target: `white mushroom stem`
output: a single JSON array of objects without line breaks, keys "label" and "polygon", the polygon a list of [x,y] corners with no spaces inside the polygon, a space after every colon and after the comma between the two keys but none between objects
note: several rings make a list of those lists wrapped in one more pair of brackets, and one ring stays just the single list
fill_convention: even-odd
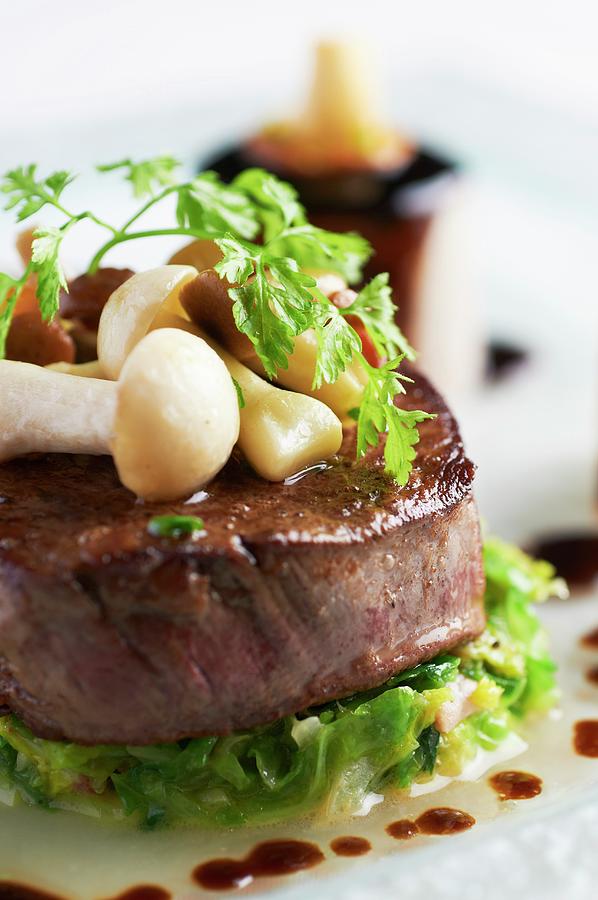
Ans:
[{"label": "white mushroom stem", "polygon": [[0,361],[0,461],[31,452],[112,453],[121,481],[139,496],[151,500],[173,500],[190,495],[212,478],[226,462],[238,437],[239,415],[236,392],[225,365],[211,348],[197,337],[179,330],[165,329],[146,336],[129,355],[117,383],[60,373],[20,362]]},{"label": "white mushroom stem", "polygon": [[110,454],[109,443],[116,407],[116,391],[114,382],[97,379],[82,378],[52,371],[32,364],[3,360],[0,364],[0,462],[31,452]]},{"label": "white mushroom stem", "polygon": [[245,405],[240,411],[240,427],[238,444],[250,464],[261,477],[271,481],[280,481],[316,462],[330,457],[338,451],[342,442],[342,426],[340,421],[324,403],[304,395],[282,390],[270,384],[246,367],[188,320],[163,312],[156,318],[153,328],[179,328],[203,338],[218,354],[241,389]]},{"label": "white mushroom stem", "polygon": [[214,267],[222,258],[222,252],[212,240],[204,239],[197,239],[185,245],[172,255],[168,262],[169,265],[179,265],[192,266],[200,272],[206,269]]},{"label": "white mushroom stem", "polygon": [[[315,371],[318,352],[318,345],[315,332],[311,329],[294,338],[294,349],[288,361],[288,368],[277,370],[277,380],[286,387],[317,399],[328,406],[338,416],[343,420],[347,420],[350,411],[360,406],[362,399],[367,376],[362,366],[357,362],[351,362],[332,385],[324,382],[316,391],[312,387],[313,376]],[[254,371],[263,371],[260,360],[256,357],[248,363]]]}]

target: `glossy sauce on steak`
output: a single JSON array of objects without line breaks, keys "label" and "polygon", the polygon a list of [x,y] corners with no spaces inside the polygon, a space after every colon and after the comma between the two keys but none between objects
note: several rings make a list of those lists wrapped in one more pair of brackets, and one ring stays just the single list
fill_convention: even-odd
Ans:
[{"label": "glossy sauce on steak", "polygon": [[[347,434],[340,456],[326,468],[287,485],[261,481],[241,459],[234,458],[203,493],[177,504],[142,504],[120,484],[110,458],[59,455],[25,458],[0,466],[0,703],[20,715],[38,735],[87,743],[144,744],[221,733],[265,723],[309,706],[380,684],[391,675],[469,639],[483,630],[483,573],[478,517],[471,490],[474,467],[465,456],[456,423],[440,397],[420,375],[403,403],[439,414],[421,425],[417,457],[408,486],[400,489],[384,472],[381,448],[372,449],[362,461],[354,462],[354,433]],[[201,515],[206,527],[205,536],[180,540],[153,538],[146,529],[154,514]]]}]

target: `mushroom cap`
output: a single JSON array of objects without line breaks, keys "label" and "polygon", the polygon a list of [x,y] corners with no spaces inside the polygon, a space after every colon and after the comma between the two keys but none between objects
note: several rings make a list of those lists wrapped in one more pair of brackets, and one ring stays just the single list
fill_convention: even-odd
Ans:
[{"label": "mushroom cap", "polygon": [[99,324],[97,345],[99,361],[106,377],[116,381],[129,354],[149,330],[153,320],[162,307],[180,315],[182,311],[179,301],[179,293],[184,284],[197,276],[198,272],[193,266],[174,265],[160,267],[135,274],[114,291],[103,309]]},{"label": "mushroom cap", "polygon": [[194,267],[200,272],[206,269],[214,267],[223,257],[222,251],[218,247],[213,240],[207,239],[196,239],[179,249],[169,260],[169,264],[184,265],[189,265]]},{"label": "mushroom cap", "polygon": [[241,362],[259,367],[259,361],[254,347],[248,337],[237,329],[233,313],[233,302],[228,292],[231,286],[229,282],[220,278],[213,268],[200,272],[195,279],[187,281],[181,290],[180,299],[181,305],[192,322],[204,330]]},{"label": "mushroom cap", "polygon": [[239,433],[239,410],[236,390],[224,363],[203,339],[181,330],[167,328],[151,332],[140,341],[127,358],[120,375],[113,431],[110,446],[121,482],[139,496],[153,501],[168,501],[189,496],[212,478],[228,460]]}]

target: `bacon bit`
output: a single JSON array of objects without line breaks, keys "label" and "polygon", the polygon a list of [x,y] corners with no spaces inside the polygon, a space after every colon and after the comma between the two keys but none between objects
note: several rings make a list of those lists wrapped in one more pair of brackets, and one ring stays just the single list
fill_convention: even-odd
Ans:
[{"label": "bacon bit", "polygon": [[442,733],[449,732],[477,709],[469,699],[477,687],[478,683],[459,674],[455,681],[448,685],[453,694],[453,699],[445,701],[441,706],[436,714],[435,721],[436,728]]}]

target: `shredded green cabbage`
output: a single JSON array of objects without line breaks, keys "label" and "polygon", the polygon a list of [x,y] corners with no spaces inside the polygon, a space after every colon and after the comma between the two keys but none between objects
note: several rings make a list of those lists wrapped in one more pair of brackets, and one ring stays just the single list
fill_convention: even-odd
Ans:
[{"label": "shredded green cabbage", "polygon": [[[481,636],[451,655],[445,654],[389,679],[383,686],[265,726],[226,737],[213,737],[145,747],[105,746],[88,747],[36,738],[14,715],[0,719],[0,782],[25,803],[111,815],[129,815],[147,828],[166,823],[187,823],[226,827],[270,822],[315,814],[334,815],[355,813],[370,792],[389,793],[438,774],[457,775],[479,749],[495,749],[516,725],[516,719],[530,712],[544,712],[557,701],[555,666],[548,653],[546,637],[531,604],[564,591],[551,566],[531,559],[518,549],[491,538],[485,544],[487,628]],[[440,734],[434,724],[437,711],[451,695],[450,684],[461,674],[479,682],[472,698],[478,710],[446,734]]]}]

